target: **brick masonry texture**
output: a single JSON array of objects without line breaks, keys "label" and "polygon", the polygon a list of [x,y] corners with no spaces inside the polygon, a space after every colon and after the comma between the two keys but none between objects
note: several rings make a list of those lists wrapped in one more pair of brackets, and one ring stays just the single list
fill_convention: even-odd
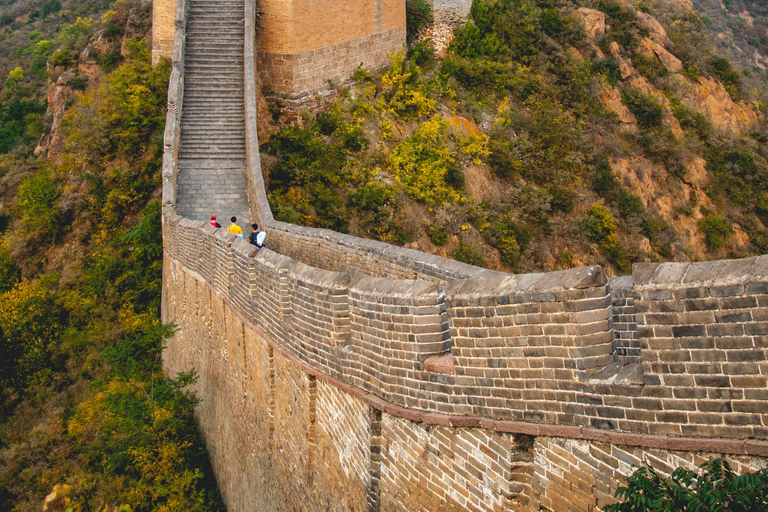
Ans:
[{"label": "brick masonry texture", "polygon": [[[718,442],[711,443],[711,451],[690,452],[668,449],[642,448],[606,442],[502,432],[487,428],[430,424],[387,412],[381,402],[361,396],[318,376],[281,344],[263,330],[269,322],[260,314],[258,327],[246,319],[200,275],[171,258],[165,258],[164,318],[175,320],[178,330],[164,353],[164,366],[172,373],[195,367],[201,376],[194,388],[201,400],[198,415],[224,499],[230,511],[253,510],[357,510],[532,511],[597,511],[609,503],[621,479],[632,472],[632,466],[647,462],[666,475],[679,466],[692,467],[718,455]],[[768,467],[766,456],[730,455],[729,460],[738,472]]]},{"label": "brick masonry texture", "polygon": [[163,158],[163,231],[164,243],[163,318],[179,327],[164,353],[164,367],[172,374],[195,367],[200,376],[195,390],[202,400],[197,412],[226,504],[231,511],[262,510],[598,510],[612,501],[611,496],[632,465],[644,460],[666,474],[679,464],[690,466],[724,453],[740,471],[768,465],[768,331],[768,256],[732,261],[635,265],[632,276],[608,281],[599,266],[550,273],[508,275],[401,248],[331,232],[274,222],[261,176],[255,113],[256,13],[254,2],[245,1],[243,13],[244,170],[251,213],[268,231],[268,249],[258,249],[188,213],[210,186],[189,194],[180,183],[180,153],[185,82],[185,43],[189,5],[178,2]]},{"label": "brick masonry texture", "polygon": [[356,39],[295,54],[273,53],[261,50],[258,54],[258,66],[264,87],[273,96],[301,102],[315,94],[321,93],[329,88],[329,82],[337,85],[348,80],[359,66],[369,69],[378,69],[387,64],[387,55],[405,47],[405,26],[382,32],[364,36]]},{"label": "brick masonry texture", "polygon": [[152,21],[153,25],[152,34],[152,57],[153,63],[157,63],[161,57],[170,58],[172,53],[174,37],[176,14],[176,0],[153,0],[152,5]]},{"label": "brick masonry texture", "polygon": [[332,0],[262,0],[259,4],[256,50],[258,65],[264,87],[271,95],[301,103],[309,99],[312,94],[325,92],[329,87],[329,81],[339,84],[347,80],[360,65],[374,70],[387,64],[387,54],[405,47],[405,2],[401,0],[359,0],[355,2],[340,2]]}]

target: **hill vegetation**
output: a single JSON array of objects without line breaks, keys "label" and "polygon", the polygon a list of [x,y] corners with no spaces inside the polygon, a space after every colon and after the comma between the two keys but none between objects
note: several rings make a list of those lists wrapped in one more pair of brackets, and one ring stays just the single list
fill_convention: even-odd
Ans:
[{"label": "hill vegetation", "polygon": [[427,39],[414,44],[407,55],[392,55],[390,68],[379,75],[360,69],[353,84],[339,90],[339,97],[325,112],[305,116],[303,126],[286,127],[264,146],[275,159],[268,172],[271,205],[278,219],[384,240],[484,266],[519,272],[603,263],[612,274],[628,273],[632,262],[736,257],[768,252],[768,155],[766,151],[765,84],[748,88],[744,71],[723,57],[712,43],[706,22],[683,2],[647,0],[633,4],[616,0],[476,0],[468,22],[455,30],[453,40],[444,54],[436,55]]},{"label": "hill vegetation", "polygon": [[[131,37],[146,33],[150,4],[128,0],[99,5],[49,0],[43,4],[4,6],[3,49],[16,49],[2,56],[9,69],[0,92],[0,181],[0,307],[4,308],[0,320],[0,511],[38,511],[49,492],[48,510],[105,511],[224,510],[193,414],[196,398],[184,389],[196,378],[193,372],[170,379],[161,372],[160,350],[174,327],[159,322],[162,260],[159,179],[169,62],[151,65],[146,40]],[[46,104],[46,97],[56,101],[56,109]],[[49,142],[59,136],[58,150]]]}]

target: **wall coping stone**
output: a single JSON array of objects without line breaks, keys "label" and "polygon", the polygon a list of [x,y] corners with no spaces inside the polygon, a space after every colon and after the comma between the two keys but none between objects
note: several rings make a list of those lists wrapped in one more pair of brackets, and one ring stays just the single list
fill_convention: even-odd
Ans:
[{"label": "wall coping stone", "polygon": [[633,265],[633,276],[635,287],[640,290],[674,285],[695,286],[723,286],[768,280],[768,255],[732,260],[720,260],[691,263],[642,263]]}]

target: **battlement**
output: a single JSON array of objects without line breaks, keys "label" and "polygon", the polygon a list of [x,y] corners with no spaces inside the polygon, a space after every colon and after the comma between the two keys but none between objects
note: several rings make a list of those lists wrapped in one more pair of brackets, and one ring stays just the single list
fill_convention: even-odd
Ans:
[{"label": "battlement", "polygon": [[[625,365],[615,345],[614,296],[599,266],[540,274],[506,275],[482,279],[455,279],[444,286],[430,281],[386,278],[314,268],[268,249],[259,250],[227,232],[168,213],[165,218],[165,239],[169,258],[207,283],[217,294],[298,360],[342,383],[368,392],[390,403],[418,411],[466,417],[455,421],[482,423],[483,419],[538,423],[632,433],[739,439],[768,439],[768,430],[758,413],[768,398],[765,373],[768,339],[768,256],[743,260],[682,264],[637,264],[633,275],[639,354],[643,365],[625,378],[616,378]],[[449,367],[430,372],[429,359],[449,355]]]}]

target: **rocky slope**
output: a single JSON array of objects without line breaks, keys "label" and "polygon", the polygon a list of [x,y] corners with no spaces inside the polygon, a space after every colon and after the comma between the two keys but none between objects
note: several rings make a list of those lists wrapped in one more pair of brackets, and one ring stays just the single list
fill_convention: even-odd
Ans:
[{"label": "rocky slope", "polygon": [[[476,2],[469,23],[447,38],[443,26],[425,27],[405,63],[396,62],[382,77],[361,77],[327,112],[309,119],[303,131],[287,127],[267,145],[272,205],[279,218],[373,237],[477,264],[518,272],[602,262],[610,273],[625,273],[633,261],[706,259],[768,252],[767,181],[765,94],[741,68],[724,59],[712,42],[711,25],[689,0],[646,0],[637,3],[609,0],[584,0],[554,9],[549,2]],[[321,192],[294,166],[296,161],[312,162],[314,142],[338,148],[339,158],[323,155],[321,161],[336,177],[313,176],[327,182]],[[431,145],[436,139],[448,149],[442,153]],[[435,115],[445,123],[436,129]]]}]

